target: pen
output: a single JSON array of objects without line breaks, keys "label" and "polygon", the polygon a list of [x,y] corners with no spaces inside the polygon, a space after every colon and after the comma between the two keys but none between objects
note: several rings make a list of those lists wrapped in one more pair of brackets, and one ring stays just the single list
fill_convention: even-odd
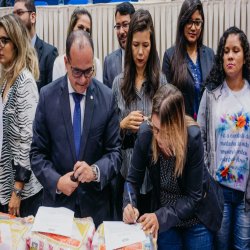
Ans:
[{"label": "pen", "polygon": [[[133,204],[131,196],[130,189],[128,183],[126,183],[127,185],[127,189],[130,201],[133,211],[134,209],[133,208]],[[136,221],[133,222],[136,223]]]}]

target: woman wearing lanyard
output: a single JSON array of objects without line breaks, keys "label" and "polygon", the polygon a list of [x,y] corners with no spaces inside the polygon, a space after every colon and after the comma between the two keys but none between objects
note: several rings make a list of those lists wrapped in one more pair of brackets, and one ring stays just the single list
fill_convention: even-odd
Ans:
[{"label": "woman wearing lanyard", "polygon": [[167,78],[167,81],[174,85],[183,93],[185,106],[186,114],[192,117],[196,120],[201,96],[202,83],[204,82],[211,69],[213,61],[214,53],[212,49],[207,47],[202,44],[204,28],[204,15],[202,5],[200,0],[185,0],[183,4],[178,18],[176,38],[175,45],[167,50],[164,55],[162,69]]}]

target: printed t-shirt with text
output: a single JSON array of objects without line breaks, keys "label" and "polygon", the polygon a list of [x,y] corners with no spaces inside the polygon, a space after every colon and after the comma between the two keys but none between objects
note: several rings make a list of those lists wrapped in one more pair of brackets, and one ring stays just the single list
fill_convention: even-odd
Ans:
[{"label": "printed t-shirt with text", "polygon": [[245,191],[249,170],[249,160],[250,150],[249,146],[250,142],[249,128],[250,118],[250,88],[249,84],[245,79],[245,84],[242,90],[236,92],[231,90],[224,80],[222,94],[218,101],[214,124],[216,129],[215,133],[216,139],[216,179],[223,185],[236,190]]}]

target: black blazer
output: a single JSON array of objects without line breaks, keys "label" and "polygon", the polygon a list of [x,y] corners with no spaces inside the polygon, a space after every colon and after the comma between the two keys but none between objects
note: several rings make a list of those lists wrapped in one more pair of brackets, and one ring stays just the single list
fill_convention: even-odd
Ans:
[{"label": "black blazer", "polygon": [[[194,79],[188,62],[187,72],[188,70],[187,77],[187,81],[186,85],[182,90],[183,95],[184,99],[185,107],[186,114],[192,117],[194,116],[194,104],[195,90]],[[200,62],[201,67],[202,81],[201,91],[202,91],[202,87],[204,84],[205,80],[209,73],[211,69],[213,64],[214,52],[212,49],[205,46],[203,46],[198,49],[198,54]],[[166,76],[168,83],[171,83],[170,75],[171,63],[172,57],[175,51],[175,46],[172,47],[165,51],[163,59],[162,70],[163,72]]]},{"label": "black blazer", "polygon": [[[160,208],[159,204],[160,196],[160,164],[159,159],[156,164],[152,164],[152,131],[146,120],[140,127],[134,149],[130,169],[126,182],[129,183],[132,198],[135,206],[137,206],[137,200],[144,177],[146,168],[147,166],[153,187],[150,210],[156,214],[160,226],[159,231],[160,232],[166,231],[177,224],[181,220],[187,218],[195,213],[202,223],[208,228],[213,231],[219,230],[223,216],[224,198],[222,191],[219,185],[210,175],[204,163],[204,152],[200,129],[196,126],[192,126],[188,128],[188,137],[186,161],[183,170],[182,176],[177,178],[178,184],[182,193],[185,196],[181,199],[178,199],[174,205],[168,205]],[[124,203],[123,209],[130,202],[126,187],[124,185]]]},{"label": "black blazer", "polygon": [[40,76],[38,81],[37,82],[38,90],[40,93],[40,89],[44,86],[52,82],[52,76],[54,61],[58,54],[57,48],[47,43],[42,40],[37,36],[35,46],[35,50],[36,48],[39,64]]},{"label": "black blazer", "polygon": [[122,49],[120,48],[118,49],[107,56],[106,57],[104,62],[103,79],[103,83],[108,87],[112,89],[114,78],[122,72]]},{"label": "black blazer", "polygon": [[76,190],[69,197],[63,194],[56,194],[56,189],[59,178],[67,173],[72,171],[75,164],[77,162],[75,150],[74,137],[70,108],[69,93],[66,75],[54,81],[50,84],[42,88],[40,95],[33,126],[33,139],[30,152],[31,163],[31,167],[38,180],[44,186],[43,199],[43,205],[54,207],[66,207],[74,211],[77,196],[81,212],[82,217],[91,216],[95,223],[96,227],[105,220],[110,220],[110,181],[120,172],[122,158],[121,153],[121,148],[120,129],[115,99],[112,91],[93,77],[87,90],[79,160],[84,161],[90,165],[96,164],[99,168],[100,172],[100,182],[80,183]]}]

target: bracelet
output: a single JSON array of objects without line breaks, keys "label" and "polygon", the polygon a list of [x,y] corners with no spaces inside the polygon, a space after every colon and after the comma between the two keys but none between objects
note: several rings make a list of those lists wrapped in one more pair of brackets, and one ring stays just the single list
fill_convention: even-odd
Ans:
[{"label": "bracelet", "polygon": [[20,198],[21,198],[22,192],[22,190],[17,188],[16,189],[15,185],[13,190],[16,196]]}]

